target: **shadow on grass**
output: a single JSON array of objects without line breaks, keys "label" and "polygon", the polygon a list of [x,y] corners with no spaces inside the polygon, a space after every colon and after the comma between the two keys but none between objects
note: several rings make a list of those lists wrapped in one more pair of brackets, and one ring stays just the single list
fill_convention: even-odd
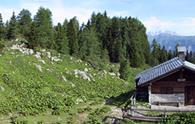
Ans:
[{"label": "shadow on grass", "polygon": [[120,94],[120,95],[115,97],[111,97],[107,99],[106,100],[106,104],[109,105],[114,105],[119,107],[123,107],[121,106],[126,107],[130,104],[131,100],[130,102],[130,97],[132,96],[135,91],[136,90],[134,90],[124,93]]}]

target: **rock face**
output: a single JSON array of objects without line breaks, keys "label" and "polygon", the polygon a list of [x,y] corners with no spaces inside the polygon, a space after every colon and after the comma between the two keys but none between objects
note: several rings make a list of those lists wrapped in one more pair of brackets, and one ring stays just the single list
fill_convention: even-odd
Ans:
[{"label": "rock face", "polygon": [[34,55],[37,59],[41,59],[41,53],[40,52],[36,52],[36,54]]},{"label": "rock face", "polygon": [[57,58],[57,56],[52,56],[50,52],[48,52],[44,49],[39,52],[35,52],[31,49],[25,47],[25,44],[20,44],[22,45],[15,44],[17,45],[14,45],[10,48],[14,50],[19,50],[21,52],[26,55],[33,55],[34,53],[34,56],[38,59],[44,64],[45,64],[45,61],[41,60],[41,59],[45,54],[51,61],[56,62],[62,61],[60,58],[60,53]]},{"label": "rock face", "polygon": [[74,70],[74,72],[75,76],[79,76],[83,79],[86,80],[91,81],[92,76],[86,72],[85,71],[77,70],[78,69]]},{"label": "rock face", "polygon": [[26,55],[31,55],[35,52],[31,49],[29,49],[24,47],[25,45],[26,44],[23,44],[19,45],[14,45],[10,48],[14,50],[19,50],[21,52]]}]

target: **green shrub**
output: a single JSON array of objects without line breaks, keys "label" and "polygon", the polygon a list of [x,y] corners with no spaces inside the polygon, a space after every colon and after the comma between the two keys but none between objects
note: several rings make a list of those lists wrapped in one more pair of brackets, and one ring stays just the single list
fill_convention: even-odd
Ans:
[{"label": "green shrub", "polygon": [[175,113],[171,115],[168,115],[168,117],[164,118],[161,123],[164,124],[195,124],[195,113]]},{"label": "green shrub", "polygon": [[37,124],[44,124],[43,121],[38,121]]},{"label": "green shrub", "polygon": [[88,112],[92,110],[92,108],[88,106],[87,107],[79,108],[77,110],[78,113]]},{"label": "green shrub", "polygon": [[87,121],[86,121],[82,124],[102,124],[102,122],[98,117],[91,115],[90,115]]},{"label": "green shrub", "polygon": [[4,42],[3,44],[0,40],[0,51],[1,53],[4,47],[5,47]]},{"label": "green shrub", "polygon": [[54,110],[53,108],[52,115],[60,115],[60,110],[56,108]]},{"label": "green shrub", "polygon": [[17,122],[17,117],[15,115],[14,117],[10,117],[10,121],[11,119],[10,123],[12,124],[16,124]]}]

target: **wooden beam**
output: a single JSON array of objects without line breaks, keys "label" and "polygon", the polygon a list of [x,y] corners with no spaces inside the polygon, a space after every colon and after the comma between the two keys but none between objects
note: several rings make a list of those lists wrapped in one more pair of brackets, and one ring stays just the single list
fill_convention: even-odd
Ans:
[{"label": "wooden beam", "polygon": [[187,109],[178,109],[180,108],[176,109],[170,109],[172,108],[166,109],[145,109],[132,107],[130,108],[126,108],[126,110],[135,111],[144,111],[148,112],[146,111],[151,112],[195,112],[195,109],[189,109],[191,108]]},{"label": "wooden beam", "polygon": [[151,84],[152,86],[151,82],[148,87],[148,95],[149,99],[148,97],[149,101],[149,105],[152,105],[151,100]]}]

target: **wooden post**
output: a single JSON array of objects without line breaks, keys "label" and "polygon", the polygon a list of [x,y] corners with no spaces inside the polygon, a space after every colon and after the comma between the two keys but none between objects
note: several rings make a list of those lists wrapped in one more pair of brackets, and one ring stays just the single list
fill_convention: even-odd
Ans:
[{"label": "wooden post", "polygon": [[151,102],[151,84],[152,86],[151,82],[148,87],[148,91],[149,103],[150,107],[152,103]]},{"label": "wooden post", "polygon": [[134,110],[133,106],[131,106],[130,111],[131,116],[134,116]]}]

